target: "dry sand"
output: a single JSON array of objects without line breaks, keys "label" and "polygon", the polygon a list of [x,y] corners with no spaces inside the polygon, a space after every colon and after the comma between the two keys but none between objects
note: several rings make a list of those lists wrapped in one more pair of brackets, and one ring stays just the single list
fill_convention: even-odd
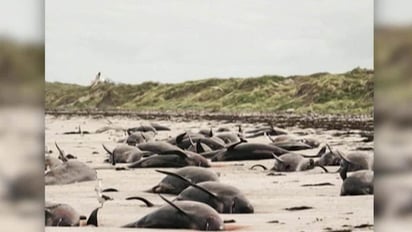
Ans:
[{"label": "dry sand", "polygon": [[[259,161],[221,162],[226,167],[210,168],[220,175],[221,182],[233,185],[242,190],[255,207],[255,214],[221,214],[223,219],[233,219],[237,222],[227,225],[239,231],[328,231],[337,230],[342,231],[357,230],[372,231],[373,227],[357,229],[353,227],[368,224],[373,225],[373,195],[361,196],[339,197],[341,181],[337,173],[325,173],[319,168],[304,172],[288,173],[283,176],[267,176],[267,172],[259,168],[255,170],[248,170],[254,164],[263,164],[269,168],[273,164],[272,160]],[[56,228],[48,227],[45,231],[137,231],[118,228],[123,225],[137,220],[155,209],[144,207],[140,201],[126,201],[125,198],[131,196],[142,196],[157,204],[163,204],[162,200],[155,194],[143,192],[158,183],[165,176],[151,169],[137,169],[130,171],[117,171],[109,170],[98,170],[98,177],[103,179],[103,188],[110,187],[117,188],[120,192],[108,193],[115,200],[106,202],[103,208],[98,212],[99,228]],[[56,140],[67,153],[75,154],[80,161],[86,162],[93,167],[110,167],[102,161],[107,157],[101,146],[102,142],[112,148],[116,145],[116,141],[124,137],[124,132],[107,131],[101,134],[79,135],[62,135],[66,131],[72,131],[79,125],[85,130],[92,132],[105,126],[111,126],[134,127],[145,121],[137,119],[120,117],[103,118],[77,117],[68,118],[62,117],[46,116],[46,145],[53,151],[52,155],[57,156],[57,151],[53,145]],[[97,183],[93,181],[59,186],[46,186],[46,201],[69,204],[82,214],[88,216],[93,209],[99,206],[94,189]],[[328,142],[332,147],[348,151],[353,150],[357,147],[366,145],[357,134],[336,137],[332,135],[337,131],[291,128],[286,128],[293,133],[306,133],[317,138],[324,143]],[[156,138],[160,139],[176,135],[186,130],[191,130],[195,131],[199,128],[217,127],[222,126],[221,122],[211,121],[189,121],[175,120],[157,122],[171,127],[172,131],[160,132]],[[288,207],[310,206],[314,209],[291,211],[284,210]],[[310,187],[303,187],[304,184],[315,184],[327,182],[333,185]],[[266,139],[259,137],[248,141],[268,143]],[[307,154],[317,154],[318,148],[301,152]],[[242,124],[245,129],[255,128],[258,124]],[[236,129],[235,124],[223,124],[230,128]],[[333,172],[338,167],[326,167]],[[169,199],[173,199],[174,195],[166,195]],[[137,229],[141,231],[156,231],[152,230]]]}]

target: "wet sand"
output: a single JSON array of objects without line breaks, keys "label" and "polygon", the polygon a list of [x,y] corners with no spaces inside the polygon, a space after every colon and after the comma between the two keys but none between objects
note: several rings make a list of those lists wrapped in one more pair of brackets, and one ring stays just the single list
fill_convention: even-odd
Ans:
[{"label": "wet sand", "polygon": [[[224,220],[234,219],[237,223],[227,224],[227,229],[239,231],[314,231],[353,230],[372,231],[373,227],[364,225],[373,225],[373,195],[340,197],[340,186],[342,182],[337,173],[324,173],[320,168],[304,172],[288,173],[281,176],[267,176],[268,171],[263,171],[260,167],[253,170],[248,169],[255,164],[262,164],[269,168],[273,165],[273,160],[263,160],[261,161],[221,162],[212,162],[218,166],[210,168],[219,174],[221,182],[233,185],[243,191],[255,208],[255,214],[220,214]],[[53,151],[52,156],[57,156],[58,152],[54,146],[55,140],[68,153],[75,155],[82,161],[93,167],[109,169],[98,169],[98,177],[102,178],[103,188],[114,187],[120,192],[105,193],[115,199],[105,203],[98,216],[99,228],[82,227],[78,228],[57,228],[47,227],[45,231],[136,231],[136,229],[124,229],[118,227],[137,220],[156,208],[146,208],[140,201],[126,201],[125,197],[134,196],[145,197],[157,205],[164,204],[158,195],[144,192],[158,183],[165,176],[151,169],[136,169],[129,171],[116,171],[110,168],[109,164],[103,162],[107,157],[101,145],[103,143],[110,148],[115,148],[117,140],[125,137],[124,132],[111,130],[97,134],[75,135],[62,135],[66,131],[74,131],[77,126],[81,124],[82,129],[92,132],[105,126],[134,127],[148,121],[123,117],[98,118],[86,117],[56,117],[47,115],[45,123],[46,129],[46,145]],[[97,182],[93,181],[57,186],[46,186],[46,201],[69,204],[77,210],[82,215],[88,216],[92,210],[99,206],[94,189]],[[333,136],[338,131],[314,129],[285,128],[293,134],[306,134],[343,151],[351,151],[359,147],[372,145],[361,142],[362,138],[357,134],[350,134],[343,136]],[[169,126],[173,131],[160,131],[156,138],[161,139],[176,135],[187,130],[195,131],[199,128],[204,128],[224,126],[237,130],[234,123],[226,124],[216,121],[191,121],[173,120],[171,121],[156,121],[163,125]],[[284,209],[298,206],[309,206],[313,209],[290,211]],[[267,138],[259,137],[247,141],[267,143]],[[241,124],[245,130],[254,128],[261,124]],[[315,155],[319,149],[301,151],[301,153]],[[330,183],[330,185],[305,187],[301,185]],[[175,195],[164,195],[169,199],[173,199]],[[338,167],[327,167],[332,172]],[[141,231],[156,231],[145,229],[137,229]],[[357,225],[364,228],[355,228]]]}]

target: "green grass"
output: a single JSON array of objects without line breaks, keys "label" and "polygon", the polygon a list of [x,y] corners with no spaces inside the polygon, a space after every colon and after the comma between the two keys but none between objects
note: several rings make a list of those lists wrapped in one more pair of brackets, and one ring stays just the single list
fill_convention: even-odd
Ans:
[{"label": "green grass", "polygon": [[272,76],[266,76],[251,78],[208,79],[174,84],[163,84],[151,82],[146,82],[138,85],[105,83],[92,88],[85,86],[52,82],[45,85],[46,95],[45,103],[47,109],[117,109],[140,110],[203,110],[215,112],[278,112],[293,108],[297,113],[313,112],[322,113],[363,114],[373,112],[373,71],[357,68],[351,71],[340,74],[319,73],[307,76],[294,76],[290,77]]}]

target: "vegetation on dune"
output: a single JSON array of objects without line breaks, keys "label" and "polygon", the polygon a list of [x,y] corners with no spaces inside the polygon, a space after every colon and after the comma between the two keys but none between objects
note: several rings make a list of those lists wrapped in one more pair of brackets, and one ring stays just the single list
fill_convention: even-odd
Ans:
[{"label": "vegetation on dune", "polygon": [[384,27],[375,28],[375,65],[377,69],[376,82],[376,95],[377,99],[376,103],[380,105],[384,104],[390,107],[405,103],[409,105],[410,99],[412,99],[412,91],[410,91],[412,84],[412,66],[410,65],[412,61],[412,26],[390,27]]},{"label": "vegetation on dune", "polygon": [[273,76],[265,76],[254,78],[247,78],[209,79],[173,84],[164,84],[149,82],[136,85],[107,83],[101,83],[94,87],[60,83],[46,83],[46,109],[67,109],[71,110],[84,109],[114,109],[137,110],[197,110],[219,112],[277,112],[292,109],[300,113],[306,112],[356,114],[369,113],[373,112],[373,71],[357,68],[351,71],[340,74],[319,73],[307,76],[293,76],[289,77]]},{"label": "vegetation on dune", "polygon": [[[85,109],[103,109],[148,110],[160,111],[165,110],[194,110],[226,112],[276,112],[292,109],[300,113],[310,112],[356,114],[371,113],[373,109],[373,102],[374,84],[373,71],[357,68],[351,71],[340,74],[318,73],[306,76],[296,76],[286,77],[270,75],[254,78],[235,78],[219,79],[215,78],[174,84],[165,84],[150,82],[134,85],[129,84],[101,83],[92,88],[85,86],[55,82],[46,82],[43,87],[44,69],[44,46],[40,44],[26,44],[4,39],[0,43],[0,77],[2,81],[0,103],[31,102],[41,102],[44,96],[42,92],[45,87],[45,105],[47,109],[66,109],[70,110]],[[399,79],[408,79],[411,69],[407,62],[410,58],[411,45],[408,40],[412,34],[410,28],[394,31],[381,30],[377,32],[377,43],[376,61],[378,67],[383,67],[379,72],[378,92],[396,84]],[[410,94],[410,84],[398,86],[391,96]],[[399,33],[403,36],[392,36]]]},{"label": "vegetation on dune", "polygon": [[44,47],[42,44],[24,43],[14,41],[10,39],[0,38],[0,78],[1,82],[0,89],[0,104],[32,103],[40,103],[43,101],[44,59]]}]

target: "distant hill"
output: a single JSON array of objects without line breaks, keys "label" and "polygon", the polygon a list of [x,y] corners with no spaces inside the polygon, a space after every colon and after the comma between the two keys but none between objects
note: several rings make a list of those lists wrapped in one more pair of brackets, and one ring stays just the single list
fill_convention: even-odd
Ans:
[{"label": "distant hill", "polygon": [[374,86],[372,70],[357,68],[351,71],[340,74],[319,73],[306,76],[292,76],[288,77],[276,76],[265,76],[253,78],[236,78],[218,79],[214,78],[173,84],[165,84],[150,82],[135,85],[127,84],[103,83],[93,87],[55,82],[47,82],[45,86],[46,96],[45,101],[46,109],[64,109],[68,110],[85,109],[114,109],[137,110],[152,110],[156,111],[169,110],[197,110],[219,112],[277,112],[292,109],[300,113],[307,112],[357,114],[373,112],[373,96]]}]

